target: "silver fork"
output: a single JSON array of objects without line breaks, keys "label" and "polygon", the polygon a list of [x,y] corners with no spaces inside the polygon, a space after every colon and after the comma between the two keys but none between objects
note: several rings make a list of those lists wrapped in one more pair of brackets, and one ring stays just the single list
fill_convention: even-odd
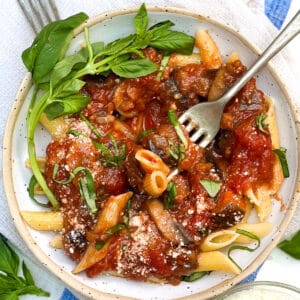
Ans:
[{"label": "silver fork", "polygon": [[21,8],[25,16],[33,30],[36,34],[46,25],[51,22],[60,19],[60,17],[56,6],[54,0],[17,0],[19,5]]},{"label": "silver fork", "polygon": [[219,99],[215,101],[200,103],[191,107],[179,117],[179,121],[185,128],[189,134],[190,138],[193,142],[197,142],[199,146],[206,147],[213,139],[219,130],[220,126],[221,117],[225,106],[232,97],[234,97],[241,89],[252,77],[262,67],[300,32],[300,10],[296,14],[288,24],[268,47],[249,70]]}]

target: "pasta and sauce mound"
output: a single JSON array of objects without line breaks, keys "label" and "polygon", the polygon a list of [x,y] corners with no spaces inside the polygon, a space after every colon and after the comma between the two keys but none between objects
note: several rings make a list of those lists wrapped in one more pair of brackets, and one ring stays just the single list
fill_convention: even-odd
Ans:
[{"label": "pasta and sauce mound", "polygon": [[[43,212],[23,212],[23,217],[33,227],[40,230],[56,230],[60,232],[51,243],[55,247],[60,248],[77,264],[72,273],[84,272],[90,277],[106,272],[136,280],[178,284],[182,278],[198,272],[219,270],[238,274],[241,270],[226,254],[218,250],[234,243],[253,243],[253,239],[240,233],[247,232],[261,239],[271,231],[272,225],[266,221],[271,210],[272,198],[278,191],[283,180],[282,169],[278,158],[273,150],[280,148],[272,101],[257,89],[255,79],[251,79],[226,107],[223,114],[219,133],[210,145],[205,149],[192,142],[177,118],[191,106],[204,101],[213,101],[223,94],[246,70],[236,53],[231,54],[224,62],[215,42],[206,30],[199,30],[196,34],[196,46],[199,51],[190,55],[172,54],[167,57],[160,51],[150,47],[143,50],[143,54],[158,66],[158,70],[148,75],[136,78],[123,78],[111,73],[106,76],[85,76],[81,93],[90,97],[91,101],[81,112],[49,121],[44,115],[40,121],[54,138],[47,147],[43,170],[47,184],[61,205],[59,211]],[[253,206],[260,220],[256,223],[246,223]],[[176,168],[180,172],[173,173]]]}]

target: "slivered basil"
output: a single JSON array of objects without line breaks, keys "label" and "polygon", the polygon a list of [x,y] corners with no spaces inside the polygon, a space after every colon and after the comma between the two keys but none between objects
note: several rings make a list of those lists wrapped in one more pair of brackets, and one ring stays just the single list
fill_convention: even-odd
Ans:
[{"label": "slivered basil", "polygon": [[255,235],[252,233],[242,229],[236,229],[236,233],[243,235],[257,241],[258,242],[256,246],[257,247],[252,248],[240,245],[234,245],[230,247],[227,254],[229,259],[241,270],[242,270],[241,268],[231,256],[231,252],[238,249],[239,250],[244,250],[250,252],[252,252],[258,249],[260,245],[260,238]]},{"label": "slivered basil", "polygon": [[171,125],[173,125],[174,128],[179,138],[183,144],[185,148],[187,147],[188,143],[188,142],[183,132],[180,124],[177,119],[175,111],[171,109],[171,110],[168,111],[168,118]]},{"label": "slivered basil", "polygon": [[280,161],[284,178],[288,178],[290,174],[289,173],[289,168],[286,156],[286,151],[288,150],[282,147],[278,149],[273,149],[273,152],[276,153]]},{"label": "slivered basil", "polygon": [[29,182],[28,191],[30,198],[36,203],[40,206],[45,207],[49,207],[48,203],[43,203],[39,201],[35,198],[35,194],[34,191],[35,187],[38,183],[34,175],[33,174]]},{"label": "slivered basil", "polygon": [[269,132],[265,130],[268,126],[269,125],[264,123],[264,122],[267,117],[267,115],[265,114],[261,114],[256,117],[256,125],[257,125],[259,130],[264,133],[269,135]]},{"label": "slivered basil", "polygon": [[194,272],[189,275],[183,275],[180,277],[181,281],[189,282],[193,282],[202,278],[205,276],[210,274],[210,271],[203,271],[199,272]]},{"label": "slivered basil", "polygon": [[102,135],[101,134],[95,126],[81,113],[79,115],[82,120],[83,120],[96,136],[100,139],[102,139]]},{"label": "slivered basil", "polygon": [[165,209],[169,209],[173,207],[174,205],[174,199],[176,198],[177,194],[177,190],[176,186],[174,182],[169,182],[167,186],[167,188],[164,197],[164,207]]}]

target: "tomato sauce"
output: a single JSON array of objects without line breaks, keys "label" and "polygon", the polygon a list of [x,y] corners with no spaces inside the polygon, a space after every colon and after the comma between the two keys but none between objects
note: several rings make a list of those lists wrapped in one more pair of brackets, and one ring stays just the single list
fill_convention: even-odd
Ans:
[{"label": "tomato sauce", "polygon": [[[99,212],[110,195],[116,195],[129,191],[134,193],[129,211],[129,224],[109,239],[109,250],[106,257],[88,269],[87,274],[91,277],[105,271],[111,271],[135,280],[148,280],[153,277],[174,284],[179,284],[181,275],[189,274],[197,266],[196,257],[202,239],[211,232],[232,226],[241,221],[246,210],[246,199],[242,196],[249,187],[255,188],[271,181],[273,176],[274,154],[272,150],[272,143],[267,127],[265,132],[260,131],[256,122],[258,115],[266,113],[268,108],[262,92],[257,90],[254,78],[237,94],[225,108],[220,131],[214,141],[204,150],[190,141],[183,154],[179,152],[181,142],[167,116],[168,110],[175,109],[178,115],[190,106],[205,100],[216,75],[216,71],[208,70],[201,64],[192,64],[167,70],[160,79],[155,73],[137,79],[123,79],[113,75],[106,77],[90,76],[83,79],[87,82],[82,91],[92,99],[82,112],[99,134],[95,133],[78,114],[74,115],[70,119],[70,131],[59,140],[53,141],[48,145],[45,175],[48,184],[61,204],[64,219],[63,242],[65,253],[77,263],[82,257],[89,243],[88,238],[89,234],[93,235],[93,229],[97,220],[97,214],[91,213],[80,192],[78,185],[80,179],[84,178],[84,172],[79,172],[68,182],[73,170],[79,167],[86,168],[92,174],[94,182],[97,208]],[[177,192],[169,209],[172,224],[185,238],[183,243],[179,245],[166,239],[158,229],[144,205],[151,198],[143,188],[144,173],[133,156],[139,148],[146,148],[159,155],[170,168],[180,166],[181,173],[173,178]],[[244,70],[240,63],[230,65],[230,73],[225,82],[229,87],[239,77]],[[216,195],[212,196],[201,183],[203,179],[220,183],[220,188]],[[150,48],[144,51],[145,55],[159,65],[162,58],[162,54]],[[163,202],[168,193],[166,192],[158,198]],[[152,130],[140,138],[143,130]],[[119,154],[119,161],[114,160]],[[120,221],[125,216],[123,212]],[[101,239],[101,235],[95,237]]]}]

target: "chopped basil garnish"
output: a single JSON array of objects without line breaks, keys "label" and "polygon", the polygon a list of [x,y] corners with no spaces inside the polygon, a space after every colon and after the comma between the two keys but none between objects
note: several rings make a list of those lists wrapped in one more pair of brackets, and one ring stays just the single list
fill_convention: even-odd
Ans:
[{"label": "chopped basil garnish", "polygon": [[121,223],[117,224],[113,226],[106,231],[107,234],[110,235],[110,236],[115,234],[116,233],[121,231],[126,228],[125,224],[119,224]]},{"label": "chopped basil garnish", "polygon": [[43,203],[39,201],[35,198],[35,187],[38,183],[34,175],[33,174],[29,182],[28,191],[30,198],[36,203],[40,206],[44,207],[48,207],[50,206],[46,203]]},{"label": "chopped basil garnish", "polygon": [[189,275],[183,275],[180,277],[181,281],[189,282],[193,282],[200,279],[205,276],[210,274],[210,271],[203,271],[199,272],[194,272]]},{"label": "chopped basil garnish", "polygon": [[173,207],[174,205],[174,199],[176,198],[177,194],[177,190],[176,186],[174,182],[169,182],[167,186],[167,188],[164,197],[164,207],[165,209],[169,209]]},{"label": "chopped basil garnish", "polygon": [[63,184],[68,184],[72,182],[72,181],[79,172],[87,170],[85,167],[78,167],[74,169],[74,170],[70,172],[69,178],[62,180],[57,180],[56,177],[59,170],[59,165],[57,164],[55,164],[53,168],[53,171],[52,178],[56,183]]},{"label": "chopped basil garnish", "polygon": [[103,241],[97,241],[95,245],[95,247],[97,250],[101,250],[105,244],[107,242]]},{"label": "chopped basil garnish", "polygon": [[276,153],[280,161],[283,173],[284,178],[288,178],[290,174],[289,173],[289,169],[287,160],[286,155],[286,151],[288,150],[282,147],[278,149],[273,149],[273,152]]},{"label": "chopped basil garnish", "polygon": [[79,179],[79,187],[80,193],[84,200],[86,201],[87,205],[92,213],[96,213],[98,210],[96,206],[96,195],[94,183],[92,174],[91,173],[88,169],[85,169],[85,177]]},{"label": "chopped basil garnish", "polygon": [[269,134],[269,132],[265,130],[268,126],[269,125],[264,123],[264,122],[267,117],[267,115],[265,114],[261,114],[256,117],[256,125],[257,125],[259,130],[262,132],[266,134]]},{"label": "chopped basil garnish", "polygon": [[185,148],[187,147],[188,143],[188,142],[183,132],[180,124],[177,119],[175,111],[171,109],[171,110],[168,111],[168,119],[171,125],[173,125],[174,128],[179,138],[183,144]]},{"label": "chopped basil garnish", "polygon": [[215,197],[218,193],[221,187],[221,183],[217,181],[203,179],[199,181],[201,185],[202,185],[209,195],[211,197]]},{"label": "chopped basil garnish", "polygon": [[126,157],[126,146],[125,144],[117,145],[117,143],[113,135],[110,134],[109,137],[112,143],[113,147],[113,153],[104,145],[100,143],[94,142],[94,145],[104,154],[100,159],[100,160],[104,167],[120,167]]},{"label": "chopped basil garnish", "polygon": [[129,199],[126,205],[124,210],[123,221],[127,228],[128,226],[129,228],[129,213],[131,206],[131,199]]},{"label": "chopped basil garnish", "polygon": [[137,137],[137,138],[138,143],[141,139],[147,135],[154,133],[155,131],[154,129],[150,129],[148,130],[144,130],[139,133]]},{"label": "chopped basil garnish", "polygon": [[291,256],[297,259],[300,259],[300,230],[296,233],[295,233],[293,237],[289,240],[285,240],[279,243],[278,246],[281,250],[285,252]]},{"label": "chopped basil garnish", "polygon": [[169,153],[175,160],[180,161],[185,158],[185,151],[183,146],[181,145],[176,145],[170,140],[167,142],[169,143],[169,147],[167,149]]},{"label": "chopped basil garnish", "polygon": [[159,71],[157,75],[157,78],[160,79],[161,79],[162,76],[164,71],[166,68],[170,59],[170,57],[171,56],[167,55],[166,56],[165,55],[161,61],[161,63]]},{"label": "chopped basil garnish", "polygon": [[227,254],[229,259],[241,270],[242,270],[241,268],[234,260],[231,256],[231,252],[238,249],[240,250],[244,250],[250,252],[252,252],[258,249],[260,245],[260,238],[255,235],[252,233],[242,229],[236,229],[236,233],[243,235],[257,241],[258,242],[256,246],[257,247],[251,248],[240,245],[234,245],[230,247]]},{"label": "chopped basil garnish", "polygon": [[89,137],[87,135],[75,130],[68,130],[67,134],[70,134],[76,137],[80,136]]},{"label": "chopped basil garnish", "polygon": [[96,136],[97,137],[100,139],[102,139],[102,135],[101,134],[95,126],[81,113],[79,113],[80,118],[83,120]]}]

